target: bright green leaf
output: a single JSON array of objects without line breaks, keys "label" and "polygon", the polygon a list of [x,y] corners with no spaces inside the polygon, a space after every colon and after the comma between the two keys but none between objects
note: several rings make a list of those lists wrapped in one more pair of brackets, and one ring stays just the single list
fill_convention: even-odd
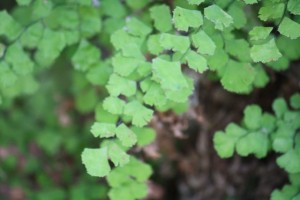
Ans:
[{"label": "bright green leaf", "polygon": [[181,70],[181,66],[179,62],[171,62],[158,58],[157,58],[153,60],[152,68],[153,70],[153,74],[154,78],[158,80],[164,90],[170,90],[175,91],[188,87],[187,81],[186,81],[184,76]]},{"label": "bright green leaf", "polygon": [[284,113],[288,111],[288,107],[286,102],[283,98],[279,98],[274,101],[273,102],[272,107],[277,117],[279,118],[283,117]]},{"label": "bright green leaf", "polygon": [[135,134],[124,124],[122,124],[118,126],[116,130],[116,135],[118,139],[119,139],[124,147],[132,147],[137,142],[137,138]]},{"label": "bright green leaf", "polygon": [[28,54],[25,52],[20,44],[21,43],[15,43],[11,45],[7,48],[7,49],[5,57],[6,62],[10,64],[15,72],[16,74],[23,75],[27,75],[33,71],[34,65],[34,64]]},{"label": "bright green leaf", "polygon": [[247,156],[252,153],[256,155],[256,157],[261,158],[266,156],[268,152],[269,146],[269,141],[268,136],[259,132],[253,132],[255,133],[250,133],[239,140],[238,141],[236,145],[236,150],[239,155],[243,156]]},{"label": "bright green leaf", "polygon": [[223,30],[225,28],[229,27],[233,22],[233,18],[218,6],[216,5],[212,5],[210,6],[205,8],[204,10],[204,14],[206,18],[215,24],[215,28],[219,30]]},{"label": "bright green leaf", "polygon": [[147,47],[150,53],[154,54],[155,55],[159,55],[164,49],[160,44],[160,39],[161,35],[160,34],[156,34],[154,35],[150,35],[148,38],[147,43]]},{"label": "bright green leaf", "polygon": [[244,113],[244,120],[246,127],[252,130],[255,130],[259,128],[260,126],[261,119],[262,115],[262,111],[260,107],[257,105],[249,105],[245,108]]},{"label": "bright green leaf", "polygon": [[146,36],[150,33],[151,33],[152,29],[141,21],[134,17],[133,18],[129,17],[131,18],[127,18],[126,22],[127,28],[129,33],[135,36],[141,37],[145,37]]},{"label": "bright green leaf", "polygon": [[170,8],[166,5],[157,5],[150,8],[150,15],[151,17],[154,21],[154,27],[161,32],[167,32],[171,30],[172,28],[172,17],[170,12]]},{"label": "bright green leaf", "polygon": [[107,97],[103,102],[103,108],[107,111],[113,114],[117,114],[119,115],[123,113],[123,110],[125,106],[125,102],[117,97],[109,96],[111,97]]},{"label": "bright green leaf", "polygon": [[230,59],[226,67],[223,77],[222,76],[221,82],[223,86],[226,90],[238,93],[244,93],[249,92],[250,89],[253,82],[255,78],[255,71],[253,67],[248,63],[242,63],[231,60]]},{"label": "bright green leaf", "polygon": [[285,7],[285,3],[271,3],[267,5],[261,7],[259,11],[259,18],[264,21],[272,20],[276,19],[281,18],[284,13]]},{"label": "bright green leaf", "polygon": [[108,175],[111,169],[108,162],[108,151],[106,146],[105,148],[97,149],[93,149],[85,148],[81,156],[82,161],[86,168],[88,175],[89,173],[92,177],[93,176],[103,177]]},{"label": "bright green leaf", "polygon": [[129,76],[139,65],[144,60],[140,60],[135,58],[129,57],[125,57],[118,53],[112,59],[112,64],[114,68],[114,72],[122,76]]},{"label": "bright green leaf", "polygon": [[159,41],[161,46],[166,49],[169,49],[174,51],[178,51],[182,53],[185,53],[189,47],[190,46],[190,42],[189,38],[185,36],[175,35],[167,33],[163,33],[162,35],[161,33],[160,39]]},{"label": "bright green leaf", "polygon": [[250,54],[254,62],[261,62],[265,63],[278,60],[282,55],[279,51],[275,43],[275,41],[276,40],[272,39],[267,42],[263,44],[257,45],[253,45],[253,47],[251,47]]},{"label": "bright green leaf", "polygon": [[[80,22],[79,28],[80,30],[81,36],[84,37],[88,38],[93,36],[101,31],[102,24],[101,19],[99,15],[99,13],[97,9],[93,7],[89,6],[81,6],[80,8],[79,6]],[[88,0],[90,3],[91,5],[91,0]]]},{"label": "bright green leaf", "polygon": [[295,109],[300,109],[300,93],[295,93],[295,95],[294,93],[290,99],[290,105]]},{"label": "bright green leaf", "polygon": [[22,28],[20,24],[12,18],[10,14],[8,14],[6,10],[2,10],[1,12],[0,10],[0,22],[1,20],[0,27],[0,36],[5,36],[10,41],[12,41],[17,38],[20,33],[22,30]]},{"label": "bright green leaf", "polygon": [[137,144],[140,146],[145,146],[151,143],[155,140],[155,137],[156,135],[154,130],[150,128],[144,128],[136,127],[132,127],[133,132],[137,135]]},{"label": "bright green leaf", "polygon": [[215,43],[213,41],[204,31],[201,30],[191,36],[192,40],[192,44],[197,48],[197,52],[202,54],[209,55],[213,55],[215,51],[216,47]]},{"label": "bright green leaf", "polygon": [[262,40],[267,38],[270,34],[273,28],[271,27],[256,26],[249,32],[250,40]]},{"label": "bright green leaf", "polygon": [[300,1],[298,0],[289,0],[288,3],[287,7],[288,11],[289,11],[293,14],[296,15],[300,15]]},{"label": "bright green leaf", "polygon": [[182,8],[177,6],[174,10],[173,13],[173,18],[176,29],[180,30],[181,31],[188,31],[189,26],[190,27],[193,28],[197,28],[201,26],[203,23],[203,17],[201,12],[197,10],[190,10]]},{"label": "bright green leaf", "polygon": [[88,41],[84,40],[82,40],[79,45],[78,48],[72,58],[72,64],[73,64],[75,69],[78,70],[82,71],[86,71],[93,65],[100,61],[100,50],[94,46],[89,43]]},{"label": "bright green leaf", "polygon": [[207,60],[202,56],[194,51],[190,50],[186,55],[185,58],[187,62],[189,67],[195,70],[196,72],[201,73],[202,73],[208,69],[207,64]]},{"label": "bright green leaf", "polygon": [[123,166],[129,162],[129,155],[121,148],[115,142],[111,142],[108,147],[108,155],[111,160],[114,164],[116,166]]},{"label": "bright green leaf", "polygon": [[139,127],[145,126],[151,119],[152,117],[153,111],[149,109],[144,106],[139,102],[135,100],[127,104],[124,109],[124,114],[128,116],[132,117],[132,121],[133,125],[135,125]]},{"label": "bright green leaf", "polygon": [[206,0],[187,0],[189,4],[194,5],[199,5],[205,1]]},{"label": "bright green leaf", "polygon": [[111,95],[114,96],[118,96],[121,94],[122,94],[128,97],[134,95],[136,92],[136,85],[135,81],[130,80],[119,76],[115,74],[112,74],[110,77],[108,84],[106,87]]},{"label": "bright green leaf", "polygon": [[276,159],[278,165],[289,173],[299,173],[300,171],[300,153],[293,149],[289,151],[281,156]]},{"label": "bright green leaf", "polygon": [[284,17],[284,18],[280,24],[278,30],[281,34],[292,39],[296,39],[296,38],[300,37],[300,24],[294,21],[287,17]]},{"label": "bright green leaf", "polygon": [[104,138],[113,137],[115,135],[116,125],[111,123],[104,123],[96,122],[92,125],[91,130],[91,132],[95,138],[96,137]]},{"label": "bright green leaf", "polygon": [[39,22],[32,25],[23,33],[21,38],[21,42],[24,47],[31,48],[35,48],[37,47],[39,42],[43,35],[43,30],[44,30],[43,26],[41,22]]}]

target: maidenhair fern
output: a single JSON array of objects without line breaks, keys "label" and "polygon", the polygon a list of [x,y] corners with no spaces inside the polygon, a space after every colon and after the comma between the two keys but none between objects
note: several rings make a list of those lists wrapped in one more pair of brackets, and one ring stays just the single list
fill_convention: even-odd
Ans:
[{"label": "maidenhair fern", "polygon": [[[216,75],[225,89],[231,92],[248,94],[255,88],[262,88],[269,82],[266,66],[277,71],[287,69],[290,62],[300,58],[300,5],[298,0],[236,0],[178,0],[172,1],[124,0],[17,0],[18,5],[14,10],[0,10],[0,97],[6,106],[13,98],[23,94],[31,94],[37,90],[38,84],[34,77],[44,68],[52,65],[62,56],[66,56],[79,75],[74,75],[75,82],[82,88],[87,87],[81,80],[82,76],[93,85],[106,89],[107,95],[96,105],[97,99],[92,89],[88,93],[92,100],[85,106],[86,94],[77,95],[76,103],[81,110],[87,112],[95,107],[96,119],[91,128],[92,136],[102,139],[98,148],[85,148],[82,154],[82,161],[91,176],[106,177],[111,188],[109,195],[112,200],[130,200],[142,198],[148,194],[146,182],[152,172],[150,166],[129,155],[128,151],[131,147],[148,145],[156,138],[154,132],[148,125],[155,111],[164,111],[170,109],[182,113],[188,106],[188,99],[194,90],[194,80],[185,71],[192,70],[198,73],[208,71]],[[242,156],[253,154],[260,158],[266,156],[271,149],[282,154],[276,162],[291,175],[291,185],[273,192],[272,199],[287,199],[299,195],[299,184],[295,177],[300,173],[299,146],[299,93],[291,98],[291,105],[295,110],[289,110],[283,99],[276,100],[274,104],[275,115],[264,113],[258,105],[251,105],[246,108],[242,126],[232,123],[228,125],[224,132],[217,132],[214,139],[216,149],[220,156],[225,158],[233,155],[235,149]]]},{"label": "maidenhair fern", "polygon": [[214,145],[219,155],[223,158],[227,158],[233,156],[234,152],[241,156],[246,156],[253,154],[259,158],[265,157],[271,150],[280,154],[276,161],[278,165],[288,173],[292,184],[284,186],[282,190],[276,190],[272,193],[271,198],[272,200],[287,199],[298,199],[300,192],[300,188],[299,181],[294,181],[299,178],[300,170],[300,109],[300,93],[295,93],[290,99],[290,108],[283,98],[279,98],[274,101],[272,105],[274,114],[263,112],[261,108],[257,105],[248,105],[244,111],[244,116],[241,125],[234,123],[230,123],[225,129],[225,131],[219,131],[214,134]]}]

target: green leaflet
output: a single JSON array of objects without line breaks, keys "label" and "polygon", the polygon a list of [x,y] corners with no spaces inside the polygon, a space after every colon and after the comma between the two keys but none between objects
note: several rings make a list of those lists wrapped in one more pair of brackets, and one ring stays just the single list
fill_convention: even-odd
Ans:
[{"label": "green leaflet", "polygon": [[38,44],[37,50],[38,48],[38,50],[35,54],[35,59],[37,63],[41,66],[46,67],[51,65],[60,54],[66,45],[66,40],[64,35],[63,32],[55,31],[48,29],[48,28],[44,30],[42,38]]},{"label": "green leaflet", "polygon": [[287,17],[284,17],[284,18],[280,24],[278,30],[281,34],[288,37],[292,39],[296,39],[296,38],[300,37],[300,24],[294,21]]},{"label": "green leaflet", "polygon": [[251,47],[250,54],[254,62],[261,62],[265,63],[278,60],[282,55],[279,51],[275,43],[275,41],[276,40],[272,39],[267,42],[263,44],[258,45],[254,45]]},{"label": "green leaflet", "polygon": [[26,75],[30,74],[33,70],[34,66],[34,64],[27,53],[25,52],[20,44],[21,43],[15,43],[10,46],[7,49],[5,57],[6,62],[11,65],[16,74],[21,75]]},{"label": "green leaflet", "polygon": [[300,198],[299,193],[299,188],[297,186],[291,185],[285,185],[282,190],[277,190],[279,189],[274,190],[271,195],[271,200],[276,200],[291,199],[296,200]]},{"label": "green leaflet", "polygon": [[248,134],[239,140],[238,141],[236,145],[236,150],[239,155],[243,156],[247,156],[253,153],[254,154],[259,158],[265,157],[267,155],[269,147],[269,141],[268,136],[259,132],[254,132]]},{"label": "green leaflet", "polygon": [[215,51],[216,47],[215,43],[214,42],[204,31],[201,30],[191,36],[193,47],[194,45],[197,49],[197,52],[202,54],[209,55],[213,55]]},{"label": "green leaflet", "polygon": [[171,30],[172,28],[172,17],[170,12],[170,8],[166,5],[157,5],[150,8],[150,15],[154,22],[154,27],[161,32],[167,32]]},{"label": "green leaflet", "polygon": [[288,111],[288,106],[286,102],[283,98],[278,98],[273,102],[272,106],[272,110],[273,109],[277,117],[279,118],[283,117],[284,113]]},{"label": "green leaflet", "polygon": [[129,44],[141,44],[141,42],[142,42],[140,38],[134,37],[130,35],[129,34],[129,33],[122,29],[120,29],[116,31],[111,35],[111,42],[116,50],[121,50]]},{"label": "green leaflet", "polygon": [[161,35],[160,34],[156,34],[154,35],[150,35],[148,38],[147,43],[147,47],[150,53],[155,55],[159,55],[164,49],[161,45],[160,43],[160,39]]},{"label": "green leaflet", "polygon": [[[64,5],[56,6],[44,20],[44,22],[49,28],[54,30],[58,29],[62,29],[73,30],[78,28],[80,20],[79,19],[79,15],[74,4],[66,4]],[[56,19],[61,19],[59,20]]]},{"label": "green leaflet", "polygon": [[109,96],[111,97],[107,97],[104,101],[103,104],[103,108],[107,111],[113,114],[117,114],[119,115],[123,113],[123,110],[125,106],[125,102],[117,97]]},{"label": "green leaflet", "polygon": [[228,10],[228,14],[233,18],[233,26],[238,29],[240,29],[244,27],[247,23],[247,17],[243,9],[244,5],[241,3],[237,1],[230,6]]},{"label": "green leaflet", "polygon": [[295,109],[300,109],[300,93],[297,93],[293,95],[292,96],[290,99],[290,105]]},{"label": "green leaflet", "polygon": [[106,86],[111,96],[118,96],[121,94],[122,94],[128,97],[131,96],[133,96],[136,92],[136,82],[119,76],[115,74],[112,74],[110,77],[108,84]]},{"label": "green leaflet", "polygon": [[121,141],[121,144],[125,147],[132,147],[137,142],[137,138],[135,134],[124,124],[122,124],[118,126],[116,130],[116,134],[117,138]]},{"label": "green leaflet", "polygon": [[[102,25],[101,19],[99,15],[99,13],[97,9],[89,6],[81,6],[80,8],[79,6],[80,22],[79,29],[82,37],[88,38],[93,36],[101,31]],[[91,4],[92,1],[89,0],[85,3],[87,4]],[[82,1],[84,0],[80,0]]]},{"label": "green leaflet", "polygon": [[98,62],[98,63],[94,65],[90,68],[89,69],[87,73],[86,72],[86,77],[89,82],[95,85],[104,85],[107,83],[112,72],[111,66],[109,66],[107,62],[103,63],[104,62]]},{"label": "green leaflet", "polygon": [[82,39],[76,51],[72,57],[72,64],[73,64],[75,69],[78,70],[82,71],[86,71],[93,65],[100,61],[100,53],[99,49],[92,45],[87,41]]},{"label": "green leaflet", "polygon": [[224,74],[221,80],[221,82],[224,88],[229,91],[239,93],[246,93],[250,91],[253,82],[255,78],[255,71],[253,67],[248,63],[244,63],[238,62],[231,60],[228,61]]},{"label": "green leaflet", "polygon": [[215,28],[219,30],[223,30],[225,28],[229,27],[233,22],[233,18],[218,6],[216,5],[212,5],[210,6],[205,8],[204,10],[204,14],[206,18],[215,24]]},{"label": "green leaflet", "polygon": [[[166,97],[170,100],[176,103],[183,103],[187,102],[189,96],[192,95],[194,89],[193,80],[191,79],[186,76],[184,77],[187,83],[187,87],[183,87],[175,91],[171,90],[165,90]],[[172,109],[174,109],[173,107]]]},{"label": "green leaflet", "polygon": [[258,88],[262,88],[266,86],[270,79],[267,73],[264,68],[260,65],[259,65],[255,66],[255,68],[256,74],[253,85]]},{"label": "green leaflet", "polygon": [[115,123],[113,124],[117,123],[119,116],[117,115],[115,115],[104,109],[102,104],[100,103],[96,106],[95,113],[95,117],[96,121],[102,122],[105,123]]},{"label": "green leaflet", "polygon": [[116,167],[119,166],[123,166],[129,162],[129,156],[123,149],[119,147],[117,143],[113,142],[110,142],[108,145],[108,155],[109,157]]},{"label": "green leaflet", "polygon": [[152,29],[141,21],[134,17],[132,18],[127,18],[126,23],[128,31],[131,34],[138,37],[145,37],[152,32]]},{"label": "green leaflet", "polygon": [[0,11],[0,22],[1,20],[0,29],[0,35],[4,36],[10,41],[12,41],[17,38],[20,33],[22,30],[22,28],[20,24],[16,21],[8,14],[6,10],[2,11]]},{"label": "green leaflet", "polygon": [[208,63],[210,70],[212,70],[217,71],[217,72],[219,75],[223,75],[226,68],[225,66],[226,66],[229,60],[229,57],[227,53],[223,49],[217,48],[214,55],[208,58]]},{"label": "green leaflet", "polygon": [[178,51],[182,53],[185,53],[189,47],[190,46],[190,42],[188,37],[184,36],[174,35],[166,33],[162,33],[164,34],[161,34],[160,39],[159,41],[161,46],[166,49],[169,49],[174,51]]},{"label": "green leaflet", "polygon": [[201,73],[202,73],[208,69],[207,64],[207,60],[202,56],[194,51],[190,50],[186,55],[185,58],[187,62],[189,67],[195,70],[196,72]]},{"label": "green leaflet", "polygon": [[265,21],[272,20],[276,19],[281,18],[284,13],[285,7],[285,3],[271,3],[269,4],[264,6],[260,8],[259,12],[259,16],[258,16],[261,20]]},{"label": "green leaflet", "polygon": [[150,121],[152,117],[153,111],[149,109],[144,106],[139,102],[135,100],[135,101],[130,102],[125,106],[124,110],[124,114],[131,117],[133,125],[135,125],[139,127],[143,127],[144,126]]},{"label": "green leaflet", "polygon": [[280,35],[280,36],[276,38],[276,43],[280,51],[285,57],[290,59],[286,61],[288,66],[289,60],[297,60],[299,57],[300,59],[300,45],[298,45],[300,41],[300,38],[295,39],[293,40],[287,37]]},{"label": "green leaflet", "polygon": [[137,137],[137,142],[138,146],[145,146],[151,143],[155,140],[156,135],[154,130],[150,128],[143,128],[137,127],[133,127],[131,128],[136,135]]},{"label": "green leaflet", "polygon": [[237,125],[233,123],[230,123],[226,128],[225,132],[219,131],[216,132],[213,139],[214,145],[215,148],[218,154],[221,158],[227,158],[233,156],[235,145],[239,138],[243,136],[247,133],[246,130],[243,129]]},{"label": "green leaflet", "polygon": [[126,184],[121,187],[111,189],[109,193],[109,196],[111,200],[117,200],[121,199],[124,200],[128,200],[139,199],[145,197],[147,194],[147,185],[144,183],[138,183],[132,182],[134,183],[130,183]]},{"label": "green leaflet", "polygon": [[109,184],[113,187],[109,194],[110,199],[114,200],[123,199],[133,200],[134,199],[139,199],[147,195],[147,187],[144,182],[149,178],[152,173],[152,169],[146,164],[131,157],[129,163],[125,165],[121,168],[116,168],[112,170],[107,179]]},{"label": "green leaflet", "polygon": [[294,144],[293,138],[295,131],[291,128],[284,124],[281,125],[280,124],[274,135],[272,147],[273,147],[274,151],[282,153],[286,153],[293,148],[293,142]]},{"label": "green leaflet", "polygon": [[100,8],[102,12],[105,16],[109,16],[117,19],[120,20],[120,18],[125,17],[127,13],[126,9],[123,4],[123,3],[118,0],[102,0]]},{"label": "green leaflet", "polygon": [[[250,53],[250,49],[249,44],[246,40],[242,39],[236,39],[232,40],[226,40],[225,43],[225,48],[228,54],[229,54],[236,58],[240,61],[245,62],[250,62],[251,60]],[[238,47],[240,48],[237,48]]]},{"label": "green leaflet", "polygon": [[251,130],[255,130],[259,128],[261,124],[262,111],[260,107],[256,105],[249,105],[245,108],[244,113],[244,122],[247,128]]},{"label": "green leaflet", "polygon": [[149,2],[149,0],[126,0],[126,4],[133,9],[138,10],[136,9],[140,9],[146,6]]},{"label": "green leaflet", "polygon": [[242,0],[247,4],[253,4],[257,3],[257,0]]},{"label": "green leaflet", "polygon": [[155,82],[148,79],[146,79],[141,83],[141,87],[145,94],[143,98],[143,101],[147,104],[151,106],[155,105],[156,106],[162,106],[166,104],[167,102],[167,100],[164,92],[158,83]]},{"label": "green leaflet", "polygon": [[157,58],[153,60],[153,62],[152,67],[154,79],[158,81],[161,85],[164,90],[168,90],[175,91],[188,87],[187,81],[185,80],[184,76],[181,71],[181,67],[179,62],[174,62],[166,61],[162,59],[158,58]]},{"label": "green leaflet", "polygon": [[82,161],[86,168],[88,174],[92,175],[90,176],[95,176],[100,177],[107,176],[111,170],[108,161],[108,151],[107,147],[103,147],[105,148],[97,149],[93,149],[85,148],[81,156]]},{"label": "green leaflet", "polygon": [[91,133],[92,133],[94,137],[98,137],[102,138],[113,137],[115,134],[116,129],[116,125],[111,123],[104,123],[96,122],[92,125],[91,129]]},{"label": "green leaflet", "polygon": [[293,14],[296,15],[300,15],[300,2],[297,0],[289,0],[288,3],[287,7],[288,11],[289,11]]},{"label": "green leaflet", "polygon": [[0,63],[0,88],[4,88],[9,87],[13,85],[14,85],[18,78],[16,74],[15,73],[5,61],[1,60]]},{"label": "green leaflet", "polygon": [[21,42],[24,47],[30,48],[32,49],[37,47],[43,35],[43,30],[44,30],[43,26],[41,22],[38,22],[32,25],[23,33],[21,38]]},{"label": "green leaflet", "polygon": [[194,5],[199,5],[205,1],[206,0],[187,0],[189,4]]},{"label": "green leaflet", "polygon": [[256,26],[249,32],[250,40],[262,40],[267,38],[270,34],[273,28],[271,27]]},{"label": "green leaflet", "polygon": [[125,57],[118,53],[112,59],[112,64],[114,68],[113,67],[114,72],[122,76],[129,76],[139,65],[140,64],[144,61],[136,58],[130,57]]},{"label": "green leaflet", "polygon": [[6,46],[4,44],[0,43],[0,59],[3,57],[6,50]]},{"label": "green leaflet", "polygon": [[51,13],[52,9],[54,6],[52,1],[33,1],[32,6],[33,6],[32,9],[33,9],[31,14],[32,20],[37,20],[46,17]]},{"label": "green leaflet", "polygon": [[32,0],[17,0],[17,3],[22,6],[22,5],[25,6],[30,4]]},{"label": "green leaflet", "polygon": [[193,28],[197,28],[201,26],[203,23],[203,17],[201,12],[196,10],[190,10],[182,8],[177,6],[174,10],[173,13],[173,18],[175,26],[175,28],[181,31],[188,31],[189,27]]},{"label": "green leaflet", "polygon": [[291,150],[281,156],[276,160],[278,165],[282,168],[289,173],[299,173],[300,171],[300,154],[299,149],[297,152],[295,149],[291,149]]}]

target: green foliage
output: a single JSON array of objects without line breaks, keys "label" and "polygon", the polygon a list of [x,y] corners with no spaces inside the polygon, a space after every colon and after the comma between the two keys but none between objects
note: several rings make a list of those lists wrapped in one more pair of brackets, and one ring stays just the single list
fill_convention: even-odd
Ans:
[{"label": "green foliage", "polygon": [[[214,145],[216,150],[220,157],[225,158],[232,157],[235,149],[240,156],[248,156],[249,154],[253,154],[259,158],[265,157],[269,151],[274,151],[282,154],[276,159],[277,164],[287,172],[292,177],[300,172],[300,137],[299,133],[300,123],[300,111],[298,106],[294,106],[299,104],[299,93],[296,93],[290,98],[291,106],[294,110],[290,110],[286,101],[282,98],[278,98],[273,102],[272,107],[275,115],[270,114],[265,112],[263,113],[261,108],[257,105],[249,105],[245,108],[243,121],[241,126],[231,123],[225,128],[225,132],[219,131],[215,133],[214,140]],[[271,199],[290,199],[300,192],[299,184],[295,184],[292,180],[292,185],[286,185],[281,191],[275,190],[272,194]]]},{"label": "green foliage", "polygon": [[[39,75],[55,65],[71,65],[78,72],[74,74],[72,90],[65,90],[74,96],[74,104],[79,112],[88,113],[95,109],[95,121],[91,127],[92,135],[101,139],[100,148],[86,148],[82,154],[82,160],[89,175],[101,177],[106,176],[111,188],[109,195],[110,199],[139,199],[147,196],[147,186],[145,182],[152,173],[149,165],[140,162],[128,154],[129,147],[149,145],[155,138],[154,131],[148,126],[154,112],[170,110],[180,113],[187,109],[189,97],[194,92],[194,82],[186,72],[188,67],[198,73],[213,72],[226,90],[236,93],[248,94],[255,88],[264,88],[270,79],[265,69],[266,65],[276,71],[283,71],[289,67],[290,62],[300,58],[300,47],[299,2],[295,0],[284,1],[270,0],[217,1],[193,0],[174,1],[174,5],[170,6],[160,1],[136,0],[105,0],[101,1],[79,0],[46,0],[18,0],[12,3],[12,9],[3,9],[0,14],[0,102],[5,106],[12,104],[14,98],[27,94],[31,94],[38,90],[37,80]],[[298,93],[290,98],[291,111],[283,99],[276,100],[273,105],[274,115],[262,112],[261,108],[256,105],[249,105],[245,110],[242,126],[230,122],[224,132],[220,131],[215,134],[214,141],[217,152],[223,159],[232,156],[235,150],[242,156],[253,154],[260,158],[266,156],[270,149],[282,154],[276,162],[290,174],[299,173],[299,122],[300,95]],[[63,137],[46,132],[38,137],[37,142],[48,154],[54,155],[56,149],[63,145]],[[295,187],[293,182],[292,186],[273,193],[272,199],[289,198]],[[42,192],[38,196],[50,194],[60,199],[65,198],[65,193],[55,190]],[[72,149],[72,141],[67,146]],[[60,75],[67,79],[66,73]],[[60,86],[65,87],[63,81]],[[72,196],[77,196],[75,191]]]}]

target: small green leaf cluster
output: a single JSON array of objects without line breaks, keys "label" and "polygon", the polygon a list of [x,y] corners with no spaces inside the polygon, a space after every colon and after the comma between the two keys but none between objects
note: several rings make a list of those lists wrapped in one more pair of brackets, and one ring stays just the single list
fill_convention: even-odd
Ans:
[{"label": "small green leaf cluster", "polygon": [[[84,49],[87,56],[82,59],[82,55],[75,54],[72,60],[76,62],[74,68],[83,71],[88,69],[89,65],[97,62],[100,55],[98,49],[89,44],[85,39],[93,36],[101,30],[101,22],[100,13],[95,6],[93,6],[92,1],[87,0],[73,1],[74,0],[60,2],[55,0],[46,0],[48,1],[38,0],[34,1],[28,0],[17,0],[18,6],[10,12],[3,10],[0,13],[0,71],[0,96],[10,99],[22,94],[31,94],[37,90],[38,84],[35,79],[35,75],[40,72],[42,68],[51,66],[62,53],[64,49],[69,48],[73,45],[80,42],[79,51]],[[84,58],[87,63],[82,63]]]},{"label": "small green leaf cluster", "polygon": [[280,154],[276,161],[278,165],[286,171],[291,178],[291,184],[284,187],[281,191],[275,190],[272,194],[271,200],[288,199],[297,199],[300,194],[300,188],[299,181],[294,181],[299,178],[300,170],[300,93],[295,93],[289,100],[290,108],[284,98],[278,98],[273,102],[272,107],[275,114],[274,115],[263,111],[258,105],[248,105],[244,111],[244,116],[241,125],[230,123],[225,129],[225,131],[217,131],[214,136],[214,146],[219,156],[223,158],[232,157],[235,150],[239,156],[246,156],[253,154],[259,158],[265,157],[269,151],[274,151]]}]

